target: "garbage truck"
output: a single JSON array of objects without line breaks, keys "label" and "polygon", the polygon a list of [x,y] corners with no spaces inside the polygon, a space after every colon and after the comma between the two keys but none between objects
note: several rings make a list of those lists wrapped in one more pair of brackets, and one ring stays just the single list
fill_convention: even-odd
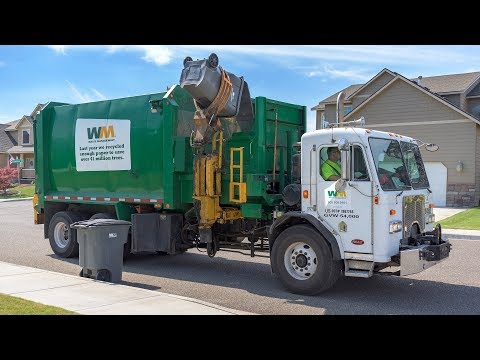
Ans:
[{"label": "garbage truck", "polygon": [[[44,237],[48,238],[53,252],[60,257],[78,257],[78,244],[72,223],[91,218],[110,218],[130,221],[132,225],[123,255],[147,253],[181,254],[191,249],[198,249],[213,257],[220,251],[238,251],[250,256],[269,255],[272,272],[286,289],[294,293],[312,295],[330,289],[341,276],[370,277],[374,274],[403,276],[420,272],[449,257],[451,244],[442,238],[440,225],[434,226],[432,193],[420,152],[421,147],[433,152],[438,146],[398,134],[367,129],[364,118],[347,122],[343,121],[343,93],[338,94],[337,121],[320,130],[306,132],[306,107],[258,96],[252,99],[245,79],[223,69],[216,54],[204,59],[185,58],[179,84],[159,93],[79,104],[50,102],[37,114],[34,123],[36,181],[33,202],[35,224],[44,224]],[[337,176],[324,178],[330,158],[336,151]]]}]

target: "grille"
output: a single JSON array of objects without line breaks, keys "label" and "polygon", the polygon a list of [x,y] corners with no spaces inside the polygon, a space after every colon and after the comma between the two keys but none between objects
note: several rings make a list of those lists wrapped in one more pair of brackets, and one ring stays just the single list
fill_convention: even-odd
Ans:
[{"label": "grille", "polygon": [[410,234],[411,227],[413,223],[418,223],[420,230],[420,232],[424,232],[425,224],[425,199],[424,195],[414,195],[410,196],[405,196],[403,200],[403,215],[404,237],[408,237]]}]

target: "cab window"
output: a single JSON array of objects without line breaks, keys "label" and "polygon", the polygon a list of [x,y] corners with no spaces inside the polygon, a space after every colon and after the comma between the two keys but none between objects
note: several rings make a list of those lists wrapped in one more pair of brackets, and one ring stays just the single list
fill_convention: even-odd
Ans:
[{"label": "cab window", "polygon": [[351,147],[351,161],[352,167],[351,174],[351,181],[370,181],[370,179],[363,152],[360,146],[356,145]]}]

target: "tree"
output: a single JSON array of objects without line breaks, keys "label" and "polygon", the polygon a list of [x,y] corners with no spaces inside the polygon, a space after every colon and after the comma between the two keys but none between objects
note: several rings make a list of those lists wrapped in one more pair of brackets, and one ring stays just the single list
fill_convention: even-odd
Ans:
[{"label": "tree", "polygon": [[6,191],[10,186],[12,182],[13,179],[17,178],[18,174],[18,170],[15,168],[4,167],[6,168],[0,168],[0,190],[4,190],[3,191],[6,196]]}]

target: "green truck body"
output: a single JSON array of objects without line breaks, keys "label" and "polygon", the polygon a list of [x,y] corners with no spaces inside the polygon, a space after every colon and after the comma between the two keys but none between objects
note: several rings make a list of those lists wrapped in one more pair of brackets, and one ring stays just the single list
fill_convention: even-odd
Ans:
[{"label": "green truck body", "polygon": [[[84,212],[115,212],[118,219],[129,220],[137,205],[153,205],[156,211],[183,213],[192,208],[193,164],[194,152],[190,145],[190,138],[193,128],[194,102],[190,95],[179,86],[174,86],[166,92],[118,99],[71,105],[51,102],[40,111],[34,122],[36,185],[38,200],[34,208],[44,219],[46,236],[50,219],[57,211],[73,209]],[[241,132],[234,119],[223,119],[224,127],[222,190],[221,205],[235,206],[241,209],[243,218],[271,220],[274,207],[282,201],[281,192],[271,188],[275,156],[276,181],[280,190],[292,181],[291,158],[295,145],[300,139],[306,128],[306,107],[258,97],[252,100],[255,116],[251,128]],[[243,180],[246,184],[247,202],[242,204],[229,202],[230,162],[230,147],[238,148],[243,147]],[[119,143],[116,138],[122,138],[123,143]]]}]

